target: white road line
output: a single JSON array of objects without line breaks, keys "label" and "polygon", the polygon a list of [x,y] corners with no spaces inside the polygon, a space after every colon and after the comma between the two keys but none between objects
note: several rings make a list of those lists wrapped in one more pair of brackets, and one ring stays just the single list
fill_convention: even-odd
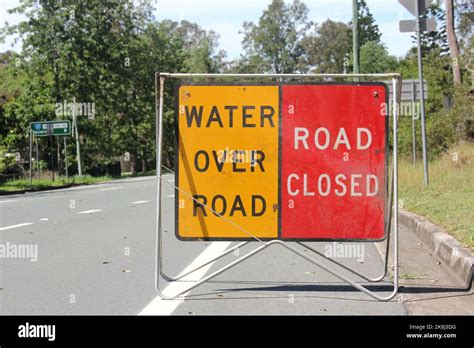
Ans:
[{"label": "white road line", "polygon": [[[137,315],[171,315],[177,307],[184,301],[184,299],[174,300],[163,300],[159,295],[153,300]],[[189,265],[180,273],[183,274],[223,252],[232,242],[213,242]],[[172,295],[179,292],[193,284],[189,279],[199,280],[204,277],[207,271],[209,270],[213,263],[208,265],[185,277],[178,282],[174,282],[168,285],[162,292],[167,295]],[[187,292],[180,297],[184,298],[187,294]]]},{"label": "white road line", "polygon": [[13,202],[17,200],[2,200],[4,201],[0,201],[0,204],[5,203]]},{"label": "white road line", "polygon": [[50,219],[46,218],[41,218],[40,221],[47,221]]},{"label": "white road line", "polygon": [[173,195],[168,195],[167,198],[171,198],[175,197],[174,193]]},{"label": "white road line", "polygon": [[148,200],[142,200],[144,201],[139,201],[131,202],[131,204],[140,204],[147,203],[150,201]]},{"label": "white road line", "polygon": [[101,191],[114,190],[118,189],[122,189],[124,187],[111,187],[107,188],[103,188],[99,190]]},{"label": "white road line", "polygon": [[58,192],[65,191],[63,192],[71,191],[84,190],[91,189],[95,189],[104,186],[106,186],[106,184],[94,184],[90,185],[86,185],[59,190],[40,191],[36,193],[42,193],[40,192],[46,193],[53,192]]},{"label": "white road line", "polygon": [[29,222],[27,223],[23,223],[15,225],[14,225],[3,227],[0,228],[0,231],[16,228],[26,226],[34,224]]},{"label": "white road line", "polygon": [[89,214],[97,212],[103,211],[103,209],[96,209],[94,210],[88,210],[80,212],[77,213],[79,214]]}]

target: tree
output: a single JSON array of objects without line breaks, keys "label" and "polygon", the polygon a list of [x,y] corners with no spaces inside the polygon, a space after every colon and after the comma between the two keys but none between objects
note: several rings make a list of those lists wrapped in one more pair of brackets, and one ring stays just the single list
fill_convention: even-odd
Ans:
[{"label": "tree", "polygon": [[360,69],[361,73],[365,73],[369,74],[376,73],[382,73],[393,72],[397,67],[397,61],[396,57],[389,55],[387,50],[383,44],[379,44],[374,41],[369,41],[361,47],[360,56]]},{"label": "tree", "polygon": [[453,0],[445,0],[447,21],[446,22],[447,36],[452,60],[453,78],[454,84],[459,85],[462,83],[461,69],[460,64],[460,56],[458,43],[455,31],[454,17]]},{"label": "tree", "polygon": [[458,40],[461,52],[466,53],[472,45],[474,36],[472,35],[474,27],[473,25],[474,15],[470,2],[463,0],[456,0],[454,5],[454,9],[456,22],[456,28],[458,36]]},{"label": "tree", "polygon": [[[429,6],[420,18],[426,19],[431,18],[436,20],[437,26],[438,29],[431,32],[421,32],[421,43],[423,56],[425,56],[429,53],[435,50],[439,50],[440,53],[444,55],[448,54],[449,49],[448,45],[446,27],[446,18],[444,10],[436,4]],[[412,35],[413,42],[416,43],[416,35]]]},{"label": "tree", "polygon": [[273,0],[260,18],[258,24],[251,22],[244,22],[244,39],[242,43],[245,50],[245,60],[252,61],[256,68],[258,68],[257,72],[292,73],[297,72],[301,66],[299,66],[303,53],[302,40],[307,30],[312,24],[308,19],[308,9],[305,4],[298,0],[294,0],[292,4],[287,4],[282,0]]},{"label": "tree", "polygon": [[375,24],[375,20],[367,5],[365,0],[358,0],[358,8],[359,38],[359,42],[360,48],[368,42],[372,41],[376,43],[380,43],[381,39],[381,34],[379,28],[377,24]]},{"label": "tree", "polygon": [[319,73],[342,73],[344,69],[344,65],[345,61],[352,51],[351,30],[350,26],[345,23],[332,21],[328,19],[320,26],[316,26],[314,32],[306,37],[302,41],[306,54],[306,63],[310,69]]},{"label": "tree", "polygon": [[188,72],[195,73],[217,73],[223,70],[225,66],[226,51],[222,50],[218,50],[219,42],[219,34],[211,30],[207,31],[203,29],[195,23],[184,20],[179,23],[171,20],[164,20],[159,24],[162,29],[166,31],[171,35],[175,35],[181,39],[183,43],[183,47],[186,52],[185,64]]},{"label": "tree", "polygon": [[[126,151],[130,153],[133,160],[142,160],[142,169],[153,163],[154,153],[154,71],[156,67],[170,71],[184,71],[184,44],[180,37],[157,27],[152,21],[151,1],[121,1],[98,3],[84,1],[78,2],[35,1],[27,0],[12,11],[26,14],[27,19],[16,26],[3,28],[3,35],[18,34],[23,38],[23,48],[19,58],[21,64],[9,64],[12,76],[29,76],[22,83],[20,92],[2,108],[8,121],[9,131],[4,140],[9,147],[23,151],[26,158],[28,145],[27,132],[30,121],[71,117],[56,114],[56,103],[77,101],[94,103],[96,114],[94,119],[78,117],[83,160],[85,171],[94,174],[104,174],[107,166]],[[166,93],[167,110],[172,109],[172,86],[168,86]],[[73,147],[68,150],[71,155],[74,151]]]}]

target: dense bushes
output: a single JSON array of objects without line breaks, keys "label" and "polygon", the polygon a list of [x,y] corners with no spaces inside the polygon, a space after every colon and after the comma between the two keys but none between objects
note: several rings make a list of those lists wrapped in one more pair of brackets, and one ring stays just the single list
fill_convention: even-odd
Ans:
[{"label": "dense bushes", "polygon": [[[474,141],[474,111],[474,99],[469,95],[467,87],[463,86],[456,88],[453,97],[453,106],[449,109],[442,109],[433,113],[427,113],[426,124],[428,158],[431,160],[437,158],[439,155],[453,144],[461,140]],[[399,120],[399,152],[401,156],[408,157],[412,157],[412,122],[411,117],[402,116]],[[415,121],[416,137],[416,151],[417,157],[421,158],[422,151],[421,130],[421,122],[419,118]]]}]

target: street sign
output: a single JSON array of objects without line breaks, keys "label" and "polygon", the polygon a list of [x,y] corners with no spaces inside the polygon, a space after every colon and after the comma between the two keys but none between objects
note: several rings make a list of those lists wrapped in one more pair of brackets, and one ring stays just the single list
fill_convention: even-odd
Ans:
[{"label": "street sign", "polygon": [[[253,235],[259,238],[273,239],[278,237],[278,164],[279,88],[275,85],[182,85],[177,92],[177,107],[176,122],[178,139],[177,164],[177,186],[184,190],[176,193],[176,209],[177,215],[176,234],[179,239],[248,239]],[[194,200],[190,200],[185,192],[190,193]],[[202,204],[209,206],[212,210],[206,209]]]},{"label": "street sign", "polygon": [[384,238],[387,195],[388,118],[381,112],[388,101],[388,89],[384,83],[341,83],[263,85],[180,85],[176,91],[176,120],[177,148],[175,161],[177,190],[175,196],[176,222],[175,233],[182,240],[246,240],[256,236],[261,239],[302,240],[379,240]]},{"label": "street sign", "polygon": [[378,240],[384,237],[384,218],[386,211],[386,172],[388,145],[388,118],[381,115],[381,104],[387,102],[388,92],[385,85],[381,83],[362,83],[342,85],[282,85],[281,201],[281,239],[299,239]]},{"label": "street sign", "polygon": [[[433,17],[428,19],[422,19],[420,22],[420,30],[423,32],[432,32],[436,30],[436,21]],[[416,20],[401,20],[399,23],[399,28],[400,32],[416,32]]]},{"label": "street sign", "polygon": [[42,121],[32,122],[30,125],[32,132],[35,137],[54,136],[65,136],[71,134],[71,124],[69,120],[62,120],[60,121]]},{"label": "street sign", "polygon": [[412,15],[417,16],[416,2],[418,1],[419,5],[419,13],[421,14],[429,7],[434,4],[438,4],[438,0],[399,0],[399,3],[407,9]]},{"label": "street sign", "polygon": [[[419,80],[408,79],[402,81],[401,96],[401,102],[411,102],[420,98],[420,87]],[[387,85],[389,89],[389,99],[393,101],[393,87],[391,81],[382,81]],[[428,97],[428,84],[425,79],[423,83],[424,93],[424,98],[427,99]],[[413,90],[413,83],[415,83],[415,90]]]}]

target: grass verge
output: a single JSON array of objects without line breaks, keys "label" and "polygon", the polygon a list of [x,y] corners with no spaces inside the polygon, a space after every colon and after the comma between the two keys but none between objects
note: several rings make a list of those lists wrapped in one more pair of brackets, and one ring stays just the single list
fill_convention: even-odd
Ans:
[{"label": "grass verge", "polygon": [[470,249],[474,251],[474,143],[460,143],[452,148],[435,161],[429,163],[429,175],[430,183],[428,187],[423,187],[423,179],[422,160],[417,160],[416,168],[410,160],[401,160],[399,164],[399,175],[400,203],[401,207],[425,217],[433,223],[441,227]]},{"label": "grass verge", "polygon": [[63,177],[56,178],[54,182],[50,179],[33,179],[31,185],[28,179],[13,180],[0,184],[0,192],[11,192],[29,190],[33,191],[66,186],[71,185],[92,184],[101,182],[106,181],[113,180],[113,178],[108,176],[94,177],[85,175],[87,176],[77,176],[71,177],[67,179]]}]

